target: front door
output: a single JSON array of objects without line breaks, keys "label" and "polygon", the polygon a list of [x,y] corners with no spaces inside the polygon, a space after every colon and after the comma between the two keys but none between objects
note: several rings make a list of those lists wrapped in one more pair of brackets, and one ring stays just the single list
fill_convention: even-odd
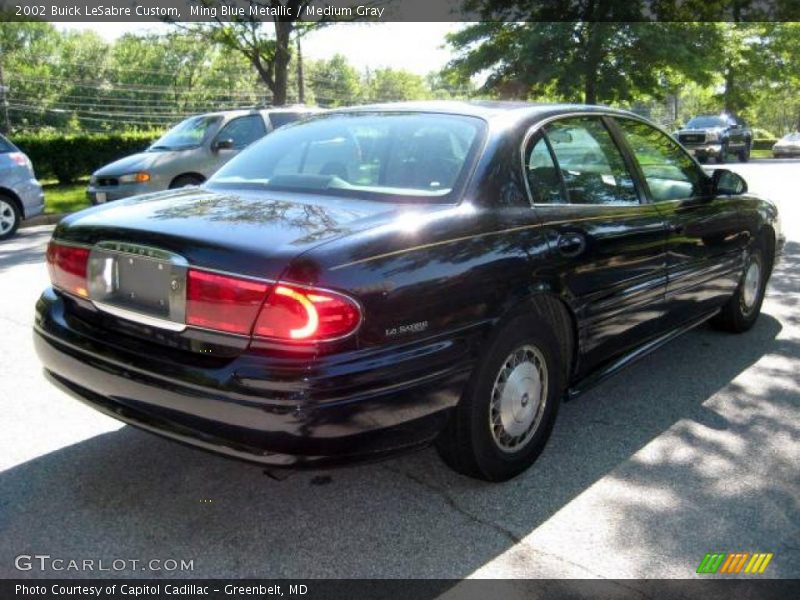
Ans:
[{"label": "front door", "polygon": [[665,231],[662,214],[652,205],[648,204],[632,173],[631,165],[620,150],[603,116],[582,116],[560,119],[546,125],[539,136],[531,138],[526,151],[525,164],[534,207],[547,235],[554,259],[553,271],[559,274],[578,321],[581,355],[578,375],[582,375],[658,334],[666,283]]},{"label": "front door", "polygon": [[746,248],[751,237],[749,224],[753,217],[747,203],[736,197],[709,197],[710,179],[688,154],[668,136],[650,125],[634,119],[614,118],[615,123],[623,133],[642,175],[649,198],[663,216],[667,226],[668,276],[667,299],[672,319],[676,323],[709,313],[725,302],[736,289],[743,269]]}]

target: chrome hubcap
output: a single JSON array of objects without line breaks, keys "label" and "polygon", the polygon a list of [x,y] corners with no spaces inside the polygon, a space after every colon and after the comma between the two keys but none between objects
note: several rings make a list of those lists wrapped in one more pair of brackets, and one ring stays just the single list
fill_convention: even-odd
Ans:
[{"label": "chrome hubcap", "polygon": [[747,269],[743,283],[742,294],[742,300],[744,309],[748,312],[754,308],[757,302],[760,290],[761,268],[760,263],[756,260],[751,259]]},{"label": "chrome hubcap", "polygon": [[537,347],[525,345],[512,352],[505,360],[497,376],[493,387],[489,415],[489,423],[493,438],[499,449],[505,452],[512,453],[521,450],[532,438],[541,420],[546,402],[548,385],[547,367],[543,356]]},{"label": "chrome hubcap", "polygon": [[7,202],[1,199],[0,200],[0,234],[4,234],[10,230],[15,224],[15,214],[12,206]]}]

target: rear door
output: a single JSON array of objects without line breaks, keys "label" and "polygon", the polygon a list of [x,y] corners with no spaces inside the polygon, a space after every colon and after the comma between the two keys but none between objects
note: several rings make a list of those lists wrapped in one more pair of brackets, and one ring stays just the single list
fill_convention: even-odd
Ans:
[{"label": "rear door", "polygon": [[556,120],[544,126],[542,135],[532,137],[527,145],[524,165],[535,209],[542,220],[554,258],[553,271],[561,280],[576,311],[582,355],[580,375],[643,343],[658,333],[666,284],[665,232],[662,214],[647,202],[634,177],[629,160],[620,150],[605,119],[600,116],[575,116]]},{"label": "rear door", "polygon": [[740,198],[732,197],[709,198],[710,179],[689,155],[667,135],[649,124],[634,119],[616,118],[616,123],[628,144],[643,178],[648,198],[663,216],[667,226],[668,275],[667,298],[671,319],[675,324],[707,313],[726,301],[736,288],[743,267],[744,251],[750,238],[748,210]]}]

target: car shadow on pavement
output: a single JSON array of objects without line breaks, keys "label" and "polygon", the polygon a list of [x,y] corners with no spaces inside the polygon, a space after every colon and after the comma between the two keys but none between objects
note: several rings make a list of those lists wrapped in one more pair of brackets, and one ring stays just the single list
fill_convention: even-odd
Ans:
[{"label": "car shadow on pavement", "polygon": [[[766,313],[746,336],[731,336],[700,327],[572,402],[563,406],[550,443],[532,470],[505,484],[487,484],[462,477],[445,468],[432,449],[381,463],[336,470],[297,473],[282,481],[272,480],[255,467],[187,448],[127,427],[68,446],[0,473],[0,576],[108,576],[116,573],[16,572],[12,557],[22,553],[43,553],[64,558],[193,559],[194,571],[181,573],[126,571],[115,575],[215,577],[465,577],[510,550],[601,479],[613,477],[628,483],[619,499],[620,514],[631,537],[620,544],[643,540],[636,552],[647,552],[648,543],[663,543],[662,536],[683,536],[687,527],[701,528],[704,515],[694,508],[679,514],[677,523],[667,525],[649,502],[649,493],[670,493],[682,501],[696,500],[703,511],[715,503],[734,502],[713,484],[713,474],[704,481],[686,457],[711,455],[723,462],[734,453],[756,451],[747,420],[732,422],[710,404],[719,390],[738,386],[733,380],[767,354],[795,358],[800,350],[796,341],[776,339],[782,325]],[[762,389],[734,390],[736,404],[778,408],[788,400],[768,383]],[[660,461],[641,462],[637,453],[650,443],[662,444],[665,436],[674,440]],[[741,435],[744,447],[719,445],[693,432],[698,430]],[[785,435],[797,425],[775,422],[761,412],[755,425]],[[759,498],[756,493],[739,501],[744,512],[757,510]],[[787,503],[778,482],[768,495],[770,502]],[[568,565],[568,556],[550,550],[549,560]],[[529,576],[549,575],[532,564],[522,570]],[[574,577],[596,574],[570,563]],[[105,418],[86,408],[86,419]]]}]

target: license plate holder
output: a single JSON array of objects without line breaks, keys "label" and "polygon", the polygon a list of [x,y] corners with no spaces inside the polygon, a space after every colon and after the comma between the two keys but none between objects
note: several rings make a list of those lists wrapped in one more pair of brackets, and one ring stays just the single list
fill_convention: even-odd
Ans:
[{"label": "license plate holder", "polygon": [[95,195],[95,199],[98,204],[106,203],[107,199],[107,193],[105,192],[96,192]]},{"label": "license plate holder", "polygon": [[126,319],[157,327],[178,331],[185,329],[186,285],[187,262],[181,257],[173,253],[152,247],[120,242],[100,242],[94,246],[90,254],[87,272],[89,298],[101,310]]}]

